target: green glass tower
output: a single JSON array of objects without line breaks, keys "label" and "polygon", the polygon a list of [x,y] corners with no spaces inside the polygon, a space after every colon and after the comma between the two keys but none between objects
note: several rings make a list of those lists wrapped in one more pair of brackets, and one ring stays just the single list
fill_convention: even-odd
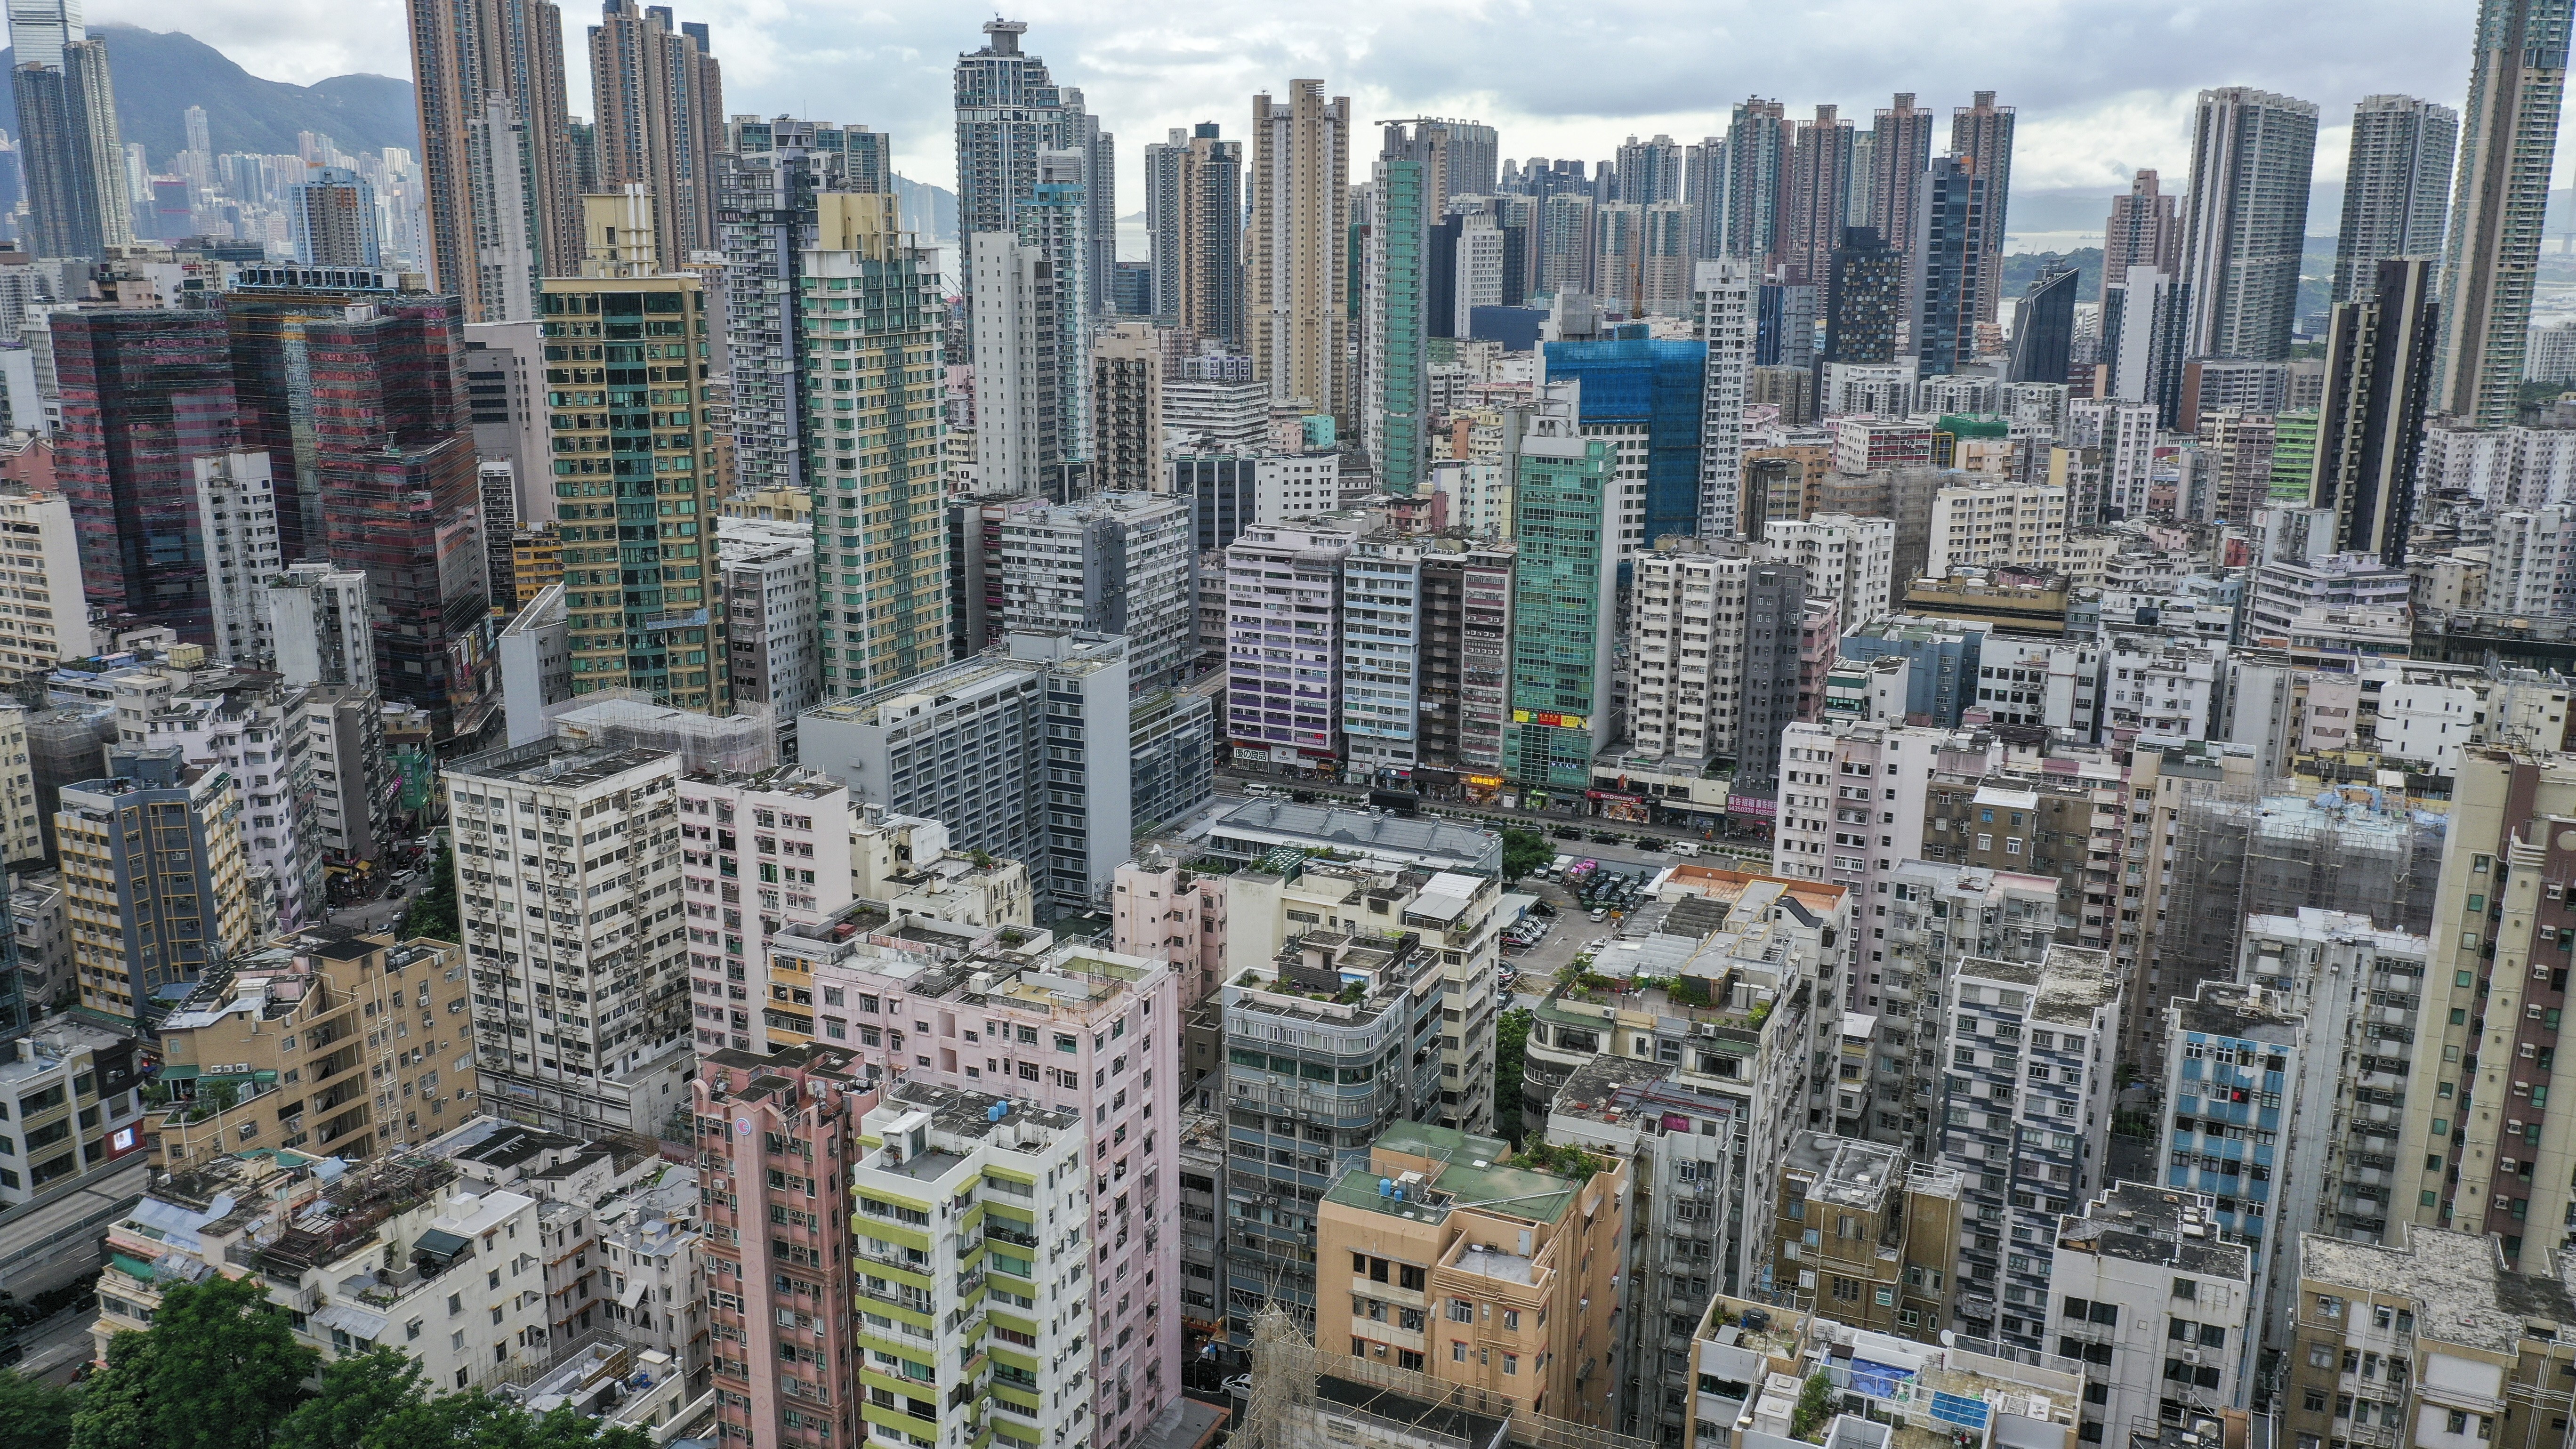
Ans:
[{"label": "green glass tower", "polygon": [[1513,532],[1519,546],[1513,593],[1510,719],[1505,732],[1504,773],[1527,789],[1582,789],[1589,784],[1593,756],[1618,733],[1611,712],[1616,596],[1615,483],[1618,457],[1613,441],[1581,436],[1578,383],[1544,385],[1514,461]]},{"label": "green glass tower", "polygon": [[1434,184],[1429,156],[1432,142],[1426,122],[1388,123],[1369,196],[1370,208],[1363,257],[1363,340],[1367,383],[1363,422],[1366,445],[1386,493],[1411,496],[1419,485],[1424,459],[1429,223],[1427,209]]}]

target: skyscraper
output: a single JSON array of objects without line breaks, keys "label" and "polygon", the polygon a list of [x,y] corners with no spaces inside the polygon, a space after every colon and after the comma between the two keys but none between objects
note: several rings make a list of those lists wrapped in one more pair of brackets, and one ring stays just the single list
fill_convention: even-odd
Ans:
[{"label": "skyscraper", "polygon": [[[541,299],[546,340],[576,363],[599,359],[607,366],[573,367],[565,381],[603,386],[604,411],[553,411],[549,428],[574,694],[629,687],[691,712],[724,715],[731,707],[725,598],[717,586],[715,440],[705,380],[693,356],[714,311],[698,274],[660,271],[650,260],[660,248],[649,240],[636,249],[643,262],[591,259],[580,277],[545,279]],[[626,197],[585,197],[586,232],[631,219],[617,214]]]},{"label": "skyscraper", "polygon": [[1839,120],[1835,106],[1819,105],[1811,122],[1800,124],[1796,131],[1787,217],[1784,223],[1782,244],[1776,249],[1786,282],[1811,285],[1828,274],[1831,253],[1840,240],[1853,183],[1853,124]]},{"label": "skyscraper", "polygon": [[1244,344],[1243,245],[1243,163],[1241,142],[1222,140],[1217,122],[1204,122],[1187,132],[1173,127],[1166,142],[1145,147],[1145,208],[1152,272],[1152,314],[1159,325],[1180,327],[1234,349]]},{"label": "skyscraper", "polygon": [[1438,215],[1446,210],[1449,198],[1463,196],[1491,196],[1498,190],[1499,139],[1495,127],[1478,122],[1449,119],[1428,119],[1414,123],[1427,132],[1438,166],[1435,176],[1436,194],[1431,214]]},{"label": "skyscraper", "polygon": [[641,182],[652,191],[660,270],[678,272],[692,252],[718,246],[719,153],[727,140],[720,67],[708,50],[708,29],[698,22],[675,26],[669,7],[637,5],[636,0],[604,0],[601,22],[588,33],[595,119],[596,184],[604,190]]},{"label": "skyscraper", "polygon": [[1712,539],[1739,533],[1742,462],[1742,421],[1746,383],[1757,339],[1756,291],[1751,263],[1734,257],[1696,263],[1691,304],[1698,337],[1704,348],[1699,484],[1697,502],[1699,536]]},{"label": "skyscraper", "polygon": [[2571,11],[2570,0],[2481,0],[2456,187],[2440,289],[2445,308],[2434,408],[2479,427],[2495,427],[2514,420],[2565,85]]},{"label": "skyscraper", "polygon": [[1565,192],[1547,196],[1539,206],[1536,272],[1536,292],[1552,296],[1564,292],[1588,292],[1593,284],[1598,237],[1597,206],[1589,195]]},{"label": "skyscraper", "polygon": [[986,232],[1018,233],[1021,209],[1033,199],[1040,181],[1040,154],[1049,151],[1078,151],[1083,157],[1082,174],[1075,179],[1098,212],[1086,215],[1078,289],[1085,300],[1107,296],[1107,279],[1114,266],[1114,183],[1110,141],[1084,107],[1081,90],[1056,84],[1043,60],[1020,50],[1027,23],[997,19],[984,23],[985,47],[959,57],[954,76],[959,238]]},{"label": "skyscraper", "polygon": [[1659,134],[1646,142],[1631,135],[1616,151],[1615,161],[1619,201],[1641,206],[1683,198],[1684,149],[1668,135]]},{"label": "skyscraper", "polygon": [[1823,298],[1826,328],[1822,362],[1883,363],[1894,360],[1899,325],[1906,314],[1906,252],[1884,239],[1875,227],[1847,227],[1830,263],[1830,274]]},{"label": "skyscraper", "polygon": [[81,572],[90,609],[101,615],[174,628],[189,642],[211,642],[212,619],[205,563],[196,518],[192,459],[233,452],[238,436],[234,377],[221,316],[205,311],[146,308],[61,309],[48,321],[62,414],[55,446],[55,475],[79,525]]},{"label": "skyscraper", "polygon": [[1617,732],[1614,710],[1614,659],[1617,582],[1615,520],[1619,449],[1608,439],[1584,436],[1579,421],[1579,384],[1543,384],[1514,458],[1513,535],[1520,545],[1514,580],[1512,674],[1504,757],[1505,773],[1529,788],[1582,790],[1590,786],[1592,758]]},{"label": "skyscraper", "polygon": [[1350,103],[1346,97],[1325,98],[1321,79],[1293,79],[1284,106],[1263,92],[1253,99],[1254,155],[1250,181],[1251,241],[1246,303],[1255,378],[1268,384],[1272,400],[1334,415],[1347,426],[1352,414],[1351,386],[1343,361],[1348,336]]},{"label": "skyscraper", "polygon": [[287,207],[290,237],[299,265],[375,269],[381,262],[374,187],[347,168],[325,167],[316,169],[308,180],[289,188]]},{"label": "skyscraper", "polygon": [[1969,162],[1983,184],[1983,228],[1980,240],[1980,274],[1977,287],[1975,321],[1994,322],[1997,317],[2009,198],[2016,113],[2014,107],[1994,105],[1994,91],[1975,91],[1972,105],[1953,109],[1950,154]]},{"label": "skyscraper", "polygon": [[1910,243],[1910,219],[1914,214],[1922,177],[1929,168],[1934,117],[1932,109],[1915,105],[1915,93],[1894,93],[1891,107],[1875,111],[1869,162],[1867,224],[1876,228],[1902,253]]},{"label": "skyscraper", "polygon": [[[367,573],[382,694],[427,710],[439,736],[471,721],[493,668],[481,632],[489,611],[489,571],[452,563],[467,554],[480,561],[482,498],[465,376],[465,349],[458,301],[449,295],[399,291],[392,276],[282,267],[244,267],[223,299],[244,449],[265,449],[273,464],[282,555],[289,563],[315,557]],[[585,361],[548,358],[545,381],[551,388],[604,385],[596,355]],[[583,343],[571,350],[598,353],[600,344]]]},{"label": "skyscraper", "polygon": [[1988,240],[1986,177],[1978,173],[1971,159],[1943,156],[1932,161],[1918,196],[1913,243],[1906,259],[1912,347],[1922,376],[1949,374],[1974,356],[1976,323],[1983,308],[1980,293],[1989,273],[1984,248]]},{"label": "skyscraper", "polygon": [[1410,497],[1420,479],[1430,418],[1426,385],[1431,193],[1444,163],[1422,123],[1387,123],[1370,185],[1370,221],[1364,252],[1362,343],[1367,394],[1363,411],[1363,440],[1384,492]]},{"label": "skyscraper", "polygon": [[937,417],[942,394],[941,350],[946,321],[935,254],[898,228],[894,196],[841,194],[818,196],[815,244],[802,259],[799,275],[804,452],[814,503],[822,692],[827,698],[879,688],[941,663],[949,656],[945,510],[939,487],[944,449]]},{"label": "skyscraper", "polygon": [[2067,381],[2073,337],[2075,297],[2079,274],[2076,268],[2060,264],[2044,272],[2016,305],[2008,381],[2062,384]]},{"label": "skyscraper", "polygon": [[2380,259],[2440,256],[2460,118],[2449,107],[2403,95],[2372,95],[2355,106],[2331,301],[2354,300],[2376,277]]},{"label": "skyscraper", "polygon": [[42,258],[104,257],[106,247],[133,241],[129,176],[104,43],[87,39],[79,0],[18,0],[7,9],[15,66],[11,79],[21,134],[20,150],[32,220],[27,240]]},{"label": "skyscraper", "polygon": [[1685,149],[1683,201],[1689,210],[1692,256],[1694,261],[1719,257],[1724,236],[1724,204],[1729,152],[1723,137],[1711,136]]},{"label": "skyscraper", "polygon": [[2404,564],[2416,469],[2432,387],[2438,310],[2432,294],[2432,263],[2427,259],[2380,260],[2375,277],[2355,300],[2336,303],[2329,334],[2323,397],[2308,506],[2334,510],[2336,552],[2375,554],[2391,568]]},{"label": "skyscraper", "polygon": [[2246,86],[2201,91],[2196,115],[2182,277],[2188,293],[2187,356],[2265,361],[2287,359],[2293,325],[2318,115],[2315,104]]},{"label": "skyscraper", "polygon": [[582,250],[566,109],[560,8],[549,0],[420,0],[406,7],[413,53],[432,284],[462,300],[468,322],[527,321],[537,317],[537,280],[576,271]]},{"label": "skyscraper", "polygon": [[807,294],[801,283],[805,251],[818,226],[818,198],[826,193],[891,194],[889,137],[865,128],[781,116],[773,119],[738,118],[728,125],[729,140],[722,161],[718,224],[725,261],[727,348],[735,477],[745,489],[808,489],[803,425],[804,339],[799,313]]},{"label": "skyscraper", "polygon": [[2129,194],[2114,197],[2106,227],[2099,297],[2106,301],[2112,289],[2120,285],[2132,267],[2144,266],[2169,275],[2179,275],[2181,260],[2181,226],[2174,197],[2161,193],[2157,171],[2142,168],[2135,173]]},{"label": "skyscraper", "polygon": [[1793,137],[1781,103],[1752,97],[1733,108],[1725,149],[1725,184],[1720,254],[1768,264],[1783,241],[1788,185],[1792,173]]}]

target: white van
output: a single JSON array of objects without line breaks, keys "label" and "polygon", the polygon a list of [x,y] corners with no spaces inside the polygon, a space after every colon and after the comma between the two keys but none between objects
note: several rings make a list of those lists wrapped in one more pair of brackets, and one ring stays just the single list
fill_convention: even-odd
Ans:
[{"label": "white van", "polygon": [[1701,842],[1686,840],[1676,840],[1669,843],[1667,848],[1670,853],[1689,857],[1699,856],[1702,852]]}]

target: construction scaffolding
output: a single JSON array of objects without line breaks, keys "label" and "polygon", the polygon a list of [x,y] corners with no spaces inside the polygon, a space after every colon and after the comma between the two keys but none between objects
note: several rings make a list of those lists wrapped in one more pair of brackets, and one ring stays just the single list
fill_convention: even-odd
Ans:
[{"label": "construction scaffolding", "polygon": [[101,704],[49,708],[29,712],[25,721],[46,859],[55,858],[55,820],[62,785],[100,778],[105,772],[105,747],[116,740],[118,726],[114,706]]},{"label": "construction scaffolding", "polygon": [[2159,948],[2166,1000],[2190,996],[2204,980],[2234,980],[2242,926],[2250,914],[2293,914],[2309,907],[2368,917],[2377,928],[2426,936],[2431,928],[2445,834],[2444,816],[2415,808],[2401,789],[2348,784],[2308,795],[2289,780],[2277,780],[2261,793],[2227,788],[2188,799],[2181,808]]},{"label": "construction scaffolding", "polygon": [[764,702],[722,717],[675,708],[633,688],[616,687],[588,692],[544,709],[550,733],[588,747],[657,749],[680,755],[684,773],[750,774],[778,764],[777,737],[771,708]]}]

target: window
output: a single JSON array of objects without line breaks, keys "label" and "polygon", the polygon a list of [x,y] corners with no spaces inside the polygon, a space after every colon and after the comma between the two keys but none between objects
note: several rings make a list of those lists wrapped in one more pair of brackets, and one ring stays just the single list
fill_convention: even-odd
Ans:
[{"label": "window", "polygon": [[2171,1296],[2176,1299],[2187,1301],[2196,1301],[2196,1280],[2178,1277],[2172,1280]]},{"label": "window", "polygon": [[1520,1327],[1520,1311],[1516,1309],[1506,1309],[1503,1313],[1503,1327],[1509,1331],[1517,1331]]},{"label": "window", "polygon": [[1463,1363],[1467,1361],[1467,1346],[1464,1341],[1452,1340],[1452,1354],[1453,1362]]},{"label": "window", "polygon": [[2461,1434],[2467,1431],[2467,1416],[2465,1412],[2454,1410],[2447,1413],[2446,1431],[2452,1434]]},{"label": "window", "polygon": [[1505,1375],[1517,1375],[1518,1355],[1510,1352],[1505,1352],[1502,1356],[1502,1368]]},{"label": "window", "polygon": [[1454,1298],[1448,1300],[1447,1317],[1453,1322],[1471,1323],[1475,1321],[1474,1305],[1468,1300]]}]

